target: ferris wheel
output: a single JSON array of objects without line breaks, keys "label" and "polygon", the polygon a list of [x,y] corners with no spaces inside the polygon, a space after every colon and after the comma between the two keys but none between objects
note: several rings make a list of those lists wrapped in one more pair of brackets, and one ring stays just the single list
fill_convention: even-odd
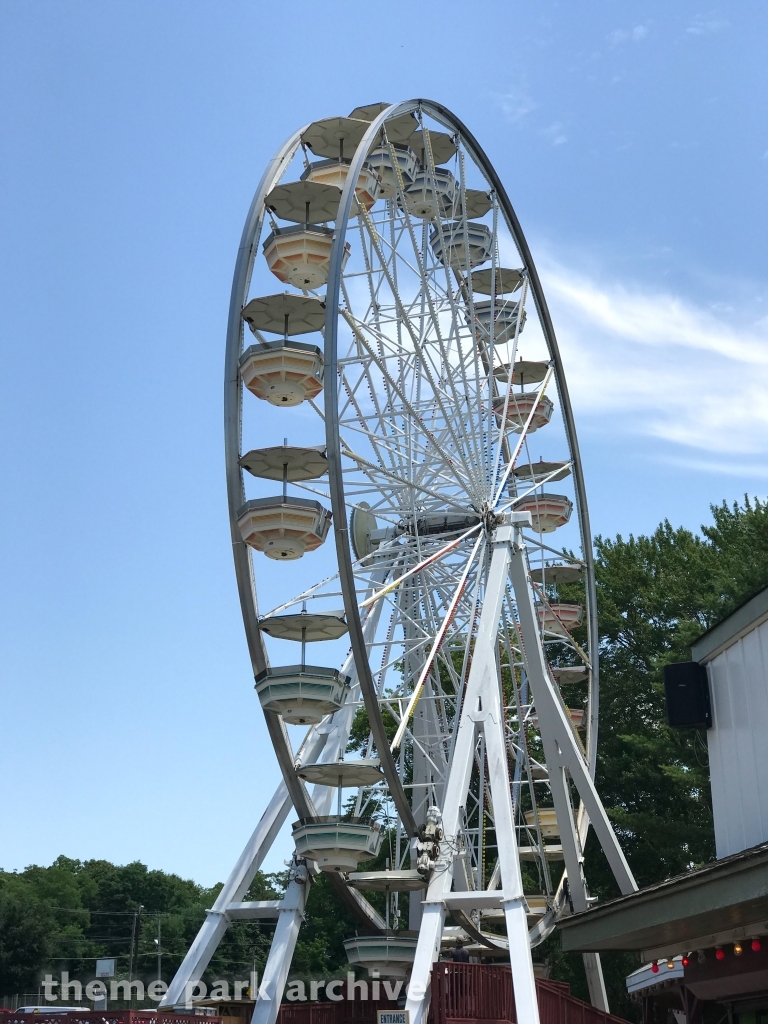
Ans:
[{"label": "ferris wheel", "polygon": [[[203,971],[232,919],[277,917],[275,936],[255,1007],[256,1024],[274,1024],[312,880],[322,870],[361,925],[345,945],[351,964],[409,980],[410,1024],[426,1020],[432,962],[460,938],[479,956],[510,956],[519,1021],[538,1021],[531,950],[551,933],[562,916],[588,908],[583,851],[591,823],[623,893],[636,886],[594,787],[598,710],[598,653],[595,590],[586,492],[564,370],[538,275],[505,188],[475,138],[451,112],[430,100],[378,103],[314,122],[294,133],[270,161],[252,201],[238,253],[229,315],[225,376],[226,469],[235,567],[256,689],[283,779],[169,988],[164,1005],[178,1005]],[[242,901],[252,879],[290,815],[294,849],[286,894],[280,905]],[[607,1010],[599,958],[584,956],[592,1002]]]}]

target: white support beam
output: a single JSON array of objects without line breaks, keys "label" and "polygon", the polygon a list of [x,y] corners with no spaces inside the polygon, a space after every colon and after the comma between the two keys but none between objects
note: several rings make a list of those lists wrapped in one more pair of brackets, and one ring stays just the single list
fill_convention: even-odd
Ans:
[{"label": "white support beam", "polygon": [[470,890],[465,892],[452,892],[444,897],[443,904],[449,910],[456,909],[466,911],[476,909],[487,909],[502,908],[502,894],[501,890],[487,891]]},{"label": "white support beam", "polygon": [[309,874],[305,864],[296,862],[294,857],[291,869],[290,879],[284,898],[280,903],[279,918],[264,971],[252,1018],[252,1024],[275,1024],[295,948],[311,882]]},{"label": "white support beam", "polygon": [[[587,764],[579,747],[564,704],[550,677],[538,637],[538,625],[534,609],[522,532],[518,527],[508,572],[515,592],[524,661],[539,721],[539,725],[561,830],[561,840],[570,880],[574,865],[568,861],[570,839],[564,825],[571,822],[571,836],[577,835],[563,772],[567,769],[585,806],[586,812],[599,840],[621,892],[627,894],[636,890],[637,886],[596,790]],[[561,822],[557,799],[561,799],[566,798],[565,820]],[[572,897],[575,879],[581,875],[580,866],[571,882]]]},{"label": "white support beam", "polygon": [[[459,723],[456,730],[453,755],[443,809],[443,829],[447,841],[428,887],[406,1005],[412,1024],[425,1024],[429,1006],[431,969],[439,954],[447,903],[461,895],[450,892],[454,875],[462,809],[465,805],[474,762],[475,745],[479,729],[485,734],[489,768],[489,780],[497,830],[506,838],[500,846],[501,870],[501,891],[495,890],[492,898],[505,909],[518,1024],[539,1024],[539,1020],[516,838],[513,822],[496,651],[500,617],[506,587],[512,530],[505,524],[496,530],[484,601]],[[484,899],[488,896],[473,893],[467,898]]]},{"label": "white support beam", "polygon": [[[591,822],[622,893],[635,891],[637,886],[595,788],[588,765],[577,743],[564,703],[550,676],[539,639],[539,630],[534,607],[522,529],[517,526],[509,566],[509,574],[515,594],[523,659],[537,713],[550,783],[550,788],[557,817],[571,900],[575,912],[582,912],[588,908],[586,883],[583,873],[583,843],[586,838],[586,827],[578,828],[572,808],[566,772],[570,774],[582,800],[584,809],[580,816],[582,827]],[[583,956],[591,1002],[606,1013],[609,1009],[599,955],[592,952]]]},{"label": "white support beam", "polygon": [[245,894],[271,845],[291,810],[291,803],[285,783],[281,782],[251,837],[211,909],[206,912],[206,918],[179,968],[158,1008],[163,1009],[187,1002],[187,995],[193,986],[202,976],[211,958],[227,929],[229,922],[227,908],[233,903],[239,902]]},{"label": "white support beam", "polygon": [[582,955],[587,980],[591,1003],[597,1008],[610,1013],[608,1000],[599,953],[591,952]]},{"label": "white support beam", "polygon": [[230,920],[255,919],[275,919],[279,917],[283,901],[277,900],[245,902],[232,903],[226,908],[226,913]]}]

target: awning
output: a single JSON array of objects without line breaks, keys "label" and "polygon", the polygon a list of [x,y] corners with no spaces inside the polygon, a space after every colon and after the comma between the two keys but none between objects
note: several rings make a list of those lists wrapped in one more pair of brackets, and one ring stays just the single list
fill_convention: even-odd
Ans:
[{"label": "awning", "polygon": [[749,936],[768,934],[768,842],[570,917],[559,924],[564,951],[591,951],[626,950],[641,951],[650,959],[695,949],[702,949]]}]

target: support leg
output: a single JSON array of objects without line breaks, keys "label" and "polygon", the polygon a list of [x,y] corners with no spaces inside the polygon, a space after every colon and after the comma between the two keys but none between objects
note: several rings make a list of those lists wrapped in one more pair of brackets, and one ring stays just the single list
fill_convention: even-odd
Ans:
[{"label": "support leg", "polygon": [[305,865],[296,863],[295,858],[291,870],[291,877],[280,907],[280,915],[269,953],[252,1018],[252,1024],[275,1024],[295,948],[311,882]]},{"label": "support leg", "polygon": [[[477,730],[483,727],[494,734],[492,759],[495,784],[493,788],[494,812],[508,815],[503,826],[497,818],[497,825],[506,839],[511,836],[512,847],[502,863],[502,884],[505,914],[510,935],[510,948],[520,1024],[538,1024],[538,1006],[536,1001],[519,865],[513,827],[496,659],[497,636],[507,577],[512,528],[502,526],[496,531],[483,608],[459,722],[455,736],[453,757],[445,795],[443,824],[446,840],[455,847],[472,771]],[[438,958],[445,916],[444,898],[450,892],[454,868],[454,854],[446,849],[434,872],[428,888],[406,1005],[412,1024],[424,1024],[429,1006],[429,987],[432,965]]]},{"label": "support leg", "polygon": [[184,1003],[187,987],[200,979],[228,927],[229,921],[226,911],[230,903],[241,901],[280,829],[288,816],[292,806],[285,784],[281,782],[243,852],[217,898],[179,968],[158,1008],[162,1009]]},{"label": "support leg", "polygon": [[504,720],[500,697],[500,689],[494,663],[494,673],[486,677],[485,696],[488,706],[484,723],[489,778],[493,807],[496,835],[505,837],[505,841],[498,843],[500,878],[508,940],[515,1002],[518,1024],[538,1024],[539,1017],[526,914],[526,909],[514,821],[504,731]]},{"label": "support leg", "polygon": [[606,1012],[610,1012],[599,953],[583,953],[583,961],[592,1005]]},{"label": "support leg", "polygon": [[[571,834],[575,836],[572,811],[564,779],[564,768],[569,771],[621,891],[625,894],[636,891],[637,886],[596,790],[584,757],[578,746],[562,700],[551,679],[538,638],[538,628],[528,578],[527,562],[521,532],[517,530],[509,567],[510,576],[515,593],[525,665],[537,711],[555,805],[562,828],[558,800],[567,799],[567,815],[564,821],[571,823]],[[565,857],[567,837],[561,833]],[[572,866],[566,861],[569,879]]]},{"label": "support leg", "polygon": [[[509,568],[517,604],[523,657],[536,708],[550,781],[550,786],[558,821],[571,898],[575,911],[580,912],[587,909],[587,891],[583,871],[583,850],[579,830],[574,819],[566,773],[567,769],[582,799],[585,812],[593,825],[622,893],[634,892],[637,887],[597,793],[587,764],[577,744],[562,700],[551,679],[538,638],[538,630],[529,582],[526,555],[521,533],[517,530]],[[605,1011],[609,1010],[599,954],[584,954],[584,963],[592,1004]]]}]

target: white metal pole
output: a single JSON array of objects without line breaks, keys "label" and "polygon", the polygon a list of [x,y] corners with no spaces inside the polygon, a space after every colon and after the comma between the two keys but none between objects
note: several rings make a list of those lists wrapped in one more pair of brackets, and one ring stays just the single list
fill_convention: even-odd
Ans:
[{"label": "white metal pole", "polygon": [[[477,730],[488,722],[488,731],[503,729],[496,658],[498,631],[507,578],[512,532],[510,526],[500,526],[496,531],[484,602],[456,738],[443,811],[443,826],[446,842],[428,888],[406,1005],[412,1024],[424,1024],[429,1006],[431,969],[439,954],[445,915],[445,897],[450,894],[459,829],[472,771]],[[538,1014],[517,851],[513,828],[508,774],[505,766],[502,777],[500,761],[505,757],[502,732],[493,743],[494,783],[494,811],[498,798],[504,816],[502,789],[506,788],[508,824],[498,825],[501,847],[510,842],[502,869],[503,890],[501,896],[509,931],[516,1004],[519,1024],[538,1024]]]},{"label": "white metal pole", "polygon": [[311,881],[305,864],[297,864],[294,858],[290,880],[280,907],[280,914],[269,953],[252,1018],[252,1024],[275,1024],[295,948]]},{"label": "white metal pole", "polygon": [[[637,890],[637,886],[596,790],[587,763],[578,745],[563,702],[550,676],[538,637],[538,628],[528,578],[527,562],[522,534],[518,527],[509,564],[509,573],[514,588],[519,618],[523,656],[539,721],[539,727],[545,751],[553,794],[557,806],[556,788],[567,797],[563,772],[567,769],[577,789],[622,893],[627,894]],[[573,813],[568,798],[566,822],[570,822],[571,835],[576,835]],[[558,809],[558,823],[563,826]],[[561,830],[561,840],[566,838]]]},{"label": "white metal pole", "polygon": [[[583,851],[571,804],[566,775],[567,768],[577,788],[620,888],[623,893],[635,891],[636,884],[596,791],[587,763],[578,747],[560,695],[555,691],[538,637],[538,630],[529,581],[525,548],[520,527],[517,528],[509,566],[509,574],[514,588],[520,628],[522,653],[539,721],[539,727],[549,775],[550,788],[557,817],[571,900],[576,911],[581,912],[588,908],[586,884],[583,873]],[[599,954],[588,954],[583,958],[592,1005],[607,1012],[609,1008]]]}]

